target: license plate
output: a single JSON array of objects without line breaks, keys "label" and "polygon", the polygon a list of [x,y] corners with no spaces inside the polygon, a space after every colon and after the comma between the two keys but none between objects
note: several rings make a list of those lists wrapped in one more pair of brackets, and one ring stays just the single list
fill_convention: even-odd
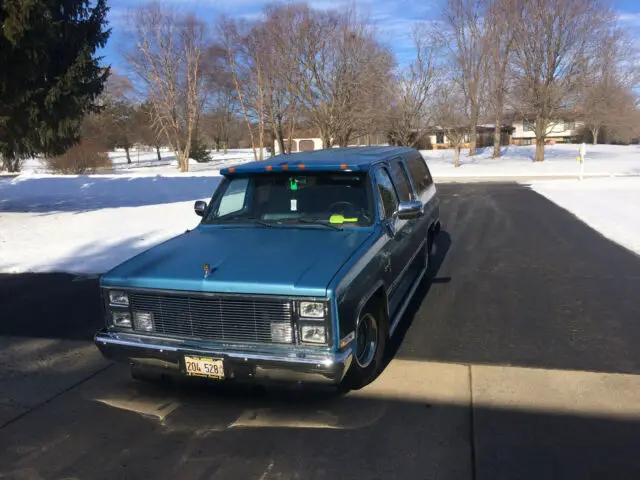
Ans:
[{"label": "license plate", "polygon": [[223,359],[200,357],[185,356],[185,370],[187,375],[219,379],[224,379]]}]

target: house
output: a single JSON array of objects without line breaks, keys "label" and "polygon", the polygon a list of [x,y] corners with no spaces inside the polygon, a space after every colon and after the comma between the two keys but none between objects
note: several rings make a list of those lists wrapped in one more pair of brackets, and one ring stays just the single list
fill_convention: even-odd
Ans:
[{"label": "house", "polygon": [[[548,132],[546,139],[546,144],[563,143],[574,143],[579,140],[584,123],[578,120],[572,119],[562,119],[554,121],[549,125]],[[512,139],[513,145],[531,145],[536,143],[535,136],[535,119],[521,118],[512,120],[512,124],[514,128]]]},{"label": "house", "polygon": [[[310,135],[306,136],[300,135],[292,139],[292,143],[291,152],[293,153],[314,150],[319,150],[323,148],[323,143],[321,138]],[[352,138],[348,145],[351,146],[388,145],[385,136],[381,134],[375,134],[371,135],[364,135]],[[281,153],[278,142],[274,142],[274,152],[276,155]],[[285,147],[286,149],[288,145],[288,139],[284,139]]]},{"label": "house", "polygon": [[[429,143],[433,149],[445,149],[454,148],[446,134],[446,128],[440,127],[433,127],[429,132]],[[476,129],[476,146],[480,148],[492,146],[495,129],[495,125],[478,125]],[[513,127],[509,125],[501,125],[501,145],[505,146],[511,144],[511,137],[513,133]],[[461,148],[469,148],[470,134],[466,132]]]}]

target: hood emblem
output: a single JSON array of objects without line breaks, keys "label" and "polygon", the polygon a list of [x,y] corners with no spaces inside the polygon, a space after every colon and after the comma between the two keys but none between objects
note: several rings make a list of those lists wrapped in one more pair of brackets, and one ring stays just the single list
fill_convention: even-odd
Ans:
[{"label": "hood emblem", "polygon": [[211,271],[211,269],[210,264],[204,264],[203,267],[204,274],[204,278],[206,278],[210,275]]}]

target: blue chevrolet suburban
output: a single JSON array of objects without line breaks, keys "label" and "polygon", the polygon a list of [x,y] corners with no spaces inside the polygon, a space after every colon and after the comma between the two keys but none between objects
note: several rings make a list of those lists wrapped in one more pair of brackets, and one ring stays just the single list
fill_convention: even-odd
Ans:
[{"label": "blue chevrolet suburban", "polygon": [[223,381],[326,383],[355,390],[371,382],[382,368],[385,348],[428,267],[433,241],[440,230],[439,201],[429,168],[418,150],[400,147],[350,147],[282,155],[221,170],[223,178],[209,202],[195,202],[195,212],[203,218],[197,227],[131,258],[103,275],[100,280],[106,324],[95,336],[95,343],[106,358],[128,362],[133,378],[146,379],[167,375],[194,376]]}]

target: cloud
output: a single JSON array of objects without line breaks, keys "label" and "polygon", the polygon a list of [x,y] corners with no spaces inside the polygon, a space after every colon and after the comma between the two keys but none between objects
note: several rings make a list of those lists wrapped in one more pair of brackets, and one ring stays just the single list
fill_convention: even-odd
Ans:
[{"label": "cloud", "polygon": [[640,28],[640,12],[630,13],[632,12],[619,12],[618,17],[619,21],[628,26]]}]

